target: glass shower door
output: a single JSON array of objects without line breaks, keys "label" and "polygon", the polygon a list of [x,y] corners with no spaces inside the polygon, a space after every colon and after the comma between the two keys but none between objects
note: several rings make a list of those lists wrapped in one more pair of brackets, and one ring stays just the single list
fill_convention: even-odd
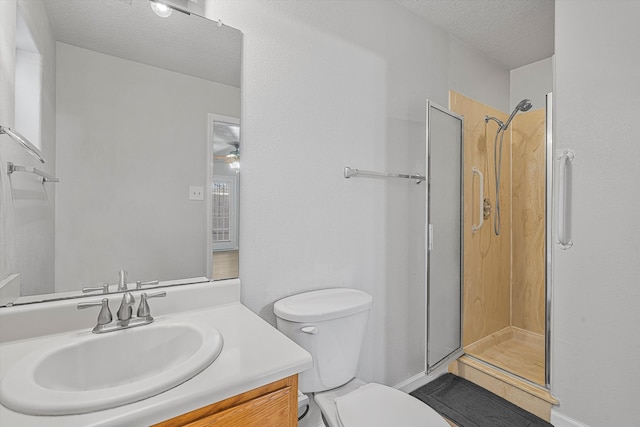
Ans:
[{"label": "glass shower door", "polygon": [[428,175],[427,204],[427,330],[426,369],[427,373],[462,354],[462,209],[463,117],[427,100],[427,169]]}]

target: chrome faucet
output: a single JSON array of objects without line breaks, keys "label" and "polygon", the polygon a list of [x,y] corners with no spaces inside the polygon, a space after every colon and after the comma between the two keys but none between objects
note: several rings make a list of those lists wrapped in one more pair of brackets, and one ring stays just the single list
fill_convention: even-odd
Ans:
[{"label": "chrome faucet", "polygon": [[117,289],[118,292],[123,292],[128,290],[126,280],[127,282],[127,272],[123,270],[119,270],[119,281]]},{"label": "chrome faucet", "polygon": [[78,303],[77,309],[100,306],[101,310],[98,316],[97,323],[92,332],[97,334],[115,331],[145,325],[153,322],[154,320],[150,313],[150,309],[147,300],[150,298],[165,297],[167,292],[163,291],[153,294],[142,293],[140,299],[140,303],[137,310],[137,317],[132,318],[132,307],[135,303],[135,297],[129,292],[124,292],[121,304],[117,312],[117,321],[112,323],[113,317],[109,307],[109,300],[105,297],[100,301]]},{"label": "chrome faucet", "polygon": [[[123,270],[119,270],[119,279],[117,285],[117,292],[123,292],[128,291],[127,276],[127,272]],[[108,294],[110,285],[106,283],[102,283],[97,286],[93,287],[86,287],[82,288],[82,292],[85,293],[100,291],[104,294]],[[159,280],[145,281],[139,281],[141,280],[135,282],[136,284],[135,290],[140,290],[147,286],[155,286],[159,285]]]},{"label": "chrome faucet", "polygon": [[129,292],[125,292],[122,299],[121,304],[117,312],[117,317],[119,321],[123,322],[127,322],[131,319],[132,313],[132,306],[135,302],[134,296]]}]

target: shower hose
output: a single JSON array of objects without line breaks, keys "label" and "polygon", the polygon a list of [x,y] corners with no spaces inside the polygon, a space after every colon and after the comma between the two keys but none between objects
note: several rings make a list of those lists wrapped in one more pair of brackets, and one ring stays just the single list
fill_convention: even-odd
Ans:
[{"label": "shower hose", "polygon": [[[494,169],[496,194],[494,224],[494,231],[496,235],[500,235],[501,220],[500,211],[500,182],[501,172],[502,154],[504,131],[502,131],[502,126],[499,126],[494,141]],[[498,136],[500,136],[499,153],[498,152]]]}]

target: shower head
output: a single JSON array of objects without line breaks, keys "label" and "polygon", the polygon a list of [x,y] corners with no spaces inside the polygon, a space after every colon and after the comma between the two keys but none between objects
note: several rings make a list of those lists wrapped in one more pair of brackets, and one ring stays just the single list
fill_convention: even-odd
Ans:
[{"label": "shower head", "polygon": [[532,108],[532,104],[530,100],[528,99],[523,99],[516,107],[517,109],[522,111],[525,112]]},{"label": "shower head", "polygon": [[506,130],[508,127],[511,121],[519,111],[521,111],[525,112],[531,109],[532,108],[532,104],[530,100],[528,99],[524,99],[518,103],[511,114],[508,119],[502,127],[501,125],[501,130]]}]

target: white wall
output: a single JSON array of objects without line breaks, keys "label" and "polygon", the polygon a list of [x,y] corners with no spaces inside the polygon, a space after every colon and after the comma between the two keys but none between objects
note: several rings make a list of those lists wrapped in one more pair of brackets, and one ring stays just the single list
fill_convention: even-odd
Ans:
[{"label": "white wall", "polygon": [[452,38],[449,43],[449,70],[450,74],[449,85],[451,89],[466,96],[505,112],[509,110],[509,104],[510,88],[509,83],[510,79],[509,70],[500,68],[496,63],[482,55],[468,46]]},{"label": "white wall", "polygon": [[241,214],[240,230],[242,302],[273,323],[272,304],[281,297],[309,290],[336,286],[361,288],[374,296],[374,306],[364,350],[360,376],[392,385],[424,370],[424,186],[410,182],[366,179],[343,179],[344,166],[383,171],[424,172],[425,99],[447,106],[449,89],[460,91],[499,108],[508,109],[509,72],[458,43],[440,30],[393,2],[345,1],[213,1],[208,15],[244,31]]},{"label": "white wall", "polygon": [[531,99],[534,110],[545,108],[546,102],[546,94],[553,91],[553,65],[551,57],[521,67],[510,71],[510,106],[509,111],[512,111],[519,102],[524,99]]},{"label": "white wall", "polygon": [[41,184],[35,174],[16,173],[10,176],[6,175],[6,163],[11,162],[23,166],[34,166],[55,176],[55,44],[42,2],[17,1],[0,1],[1,46],[0,105],[0,124],[15,129],[14,103],[15,83],[15,37],[16,11],[20,8],[42,57],[41,128],[42,154],[47,163],[43,165],[4,135],[0,136],[0,240],[1,257],[0,266],[0,278],[4,278],[13,273],[21,273],[22,295],[51,292],[53,288],[54,265],[52,257],[54,242],[55,183]]},{"label": "white wall", "polygon": [[204,201],[188,201],[189,186],[197,185],[206,188],[208,113],[240,117],[240,89],[64,44],[58,42],[58,104],[58,174],[61,181],[58,191],[56,219],[56,291],[76,290],[103,281],[114,282],[120,269],[129,271],[129,280],[173,279],[206,275],[206,210]]},{"label": "white wall", "polygon": [[[15,122],[14,114],[15,60],[16,51],[15,46],[16,2],[0,1],[0,95],[0,125],[13,127]],[[6,166],[8,150],[13,143],[7,135],[0,135],[0,202],[0,251],[4,255],[0,257],[0,280],[4,279],[13,273],[17,272],[17,260],[15,244],[15,236],[12,203],[7,202],[11,199],[11,191],[6,173]]]},{"label": "white wall", "polygon": [[591,427],[624,426],[638,425],[640,418],[640,269],[640,227],[637,222],[640,211],[640,191],[638,187],[638,164],[640,145],[636,123],[639,115],[640,83],[638,72],[640,65],[640,29],[636,23],[640,12],[640,2],[620,0],[582,1],[556,0],[555,97],[555,144],[560,148],[570,148],[576,152],[573,165],[572,226],[573,247],[565,252],[556,248],[554,257],[553,330],[553,391],[560,401],[558,411]]}]

